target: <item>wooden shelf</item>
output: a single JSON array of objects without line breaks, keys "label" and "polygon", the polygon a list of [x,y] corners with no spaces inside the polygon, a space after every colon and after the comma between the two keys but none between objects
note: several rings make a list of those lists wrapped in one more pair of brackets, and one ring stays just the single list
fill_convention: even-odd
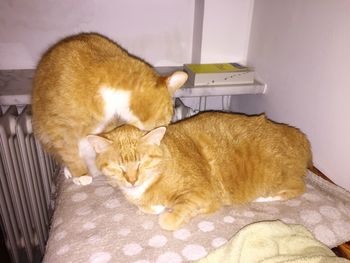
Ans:
[{"label": "wooden shelf", "polygon": [[[0,70],[0,105],[22,105],[31,104],[32,81],[34,74],[34,69],[24,69],[22,70]],[[182,88],[175,93],[175,97],[188,97],[211,96],[226,96],[246,94],[260,94],[264,93],[267,86],[257,81],[252,84],[230,85],[208,86],[192,86],[186,83],[183,88]],[[182,70],[182,67],[156,67],[156,70],[161,74],[168,74],[177,70]]]}]

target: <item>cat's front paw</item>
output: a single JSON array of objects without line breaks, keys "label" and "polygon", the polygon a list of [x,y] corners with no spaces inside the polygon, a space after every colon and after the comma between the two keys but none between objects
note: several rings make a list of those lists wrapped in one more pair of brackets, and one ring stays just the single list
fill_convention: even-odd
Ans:
[{"label": "cat's front paw", "polygon": [[77,185],[88,185],[92,183],[92,177],[87,175],[86,176],[74,177],[73,179],[73,183]]},{"label": "cat's front paw", "polygon": [[161,214],[166,208],[165,206],[161,205],[152,205],[150,206],[139,206],[139,209],[143,212],[149,214]]},{"label": "cat's front paw", "polygon": [[72,178],[72,175],[67,167],[64,167],[64,174],[65,178],[70,179],[68,178]]},{"label": "cat's front paw", "polygon": [[162,214],[161,214],[159,218],[159,224],[162,229],[171,231],[176,230],[182,226],[185,222],[184,222],[183,218],[174,213],[170,212],[166,212]]}]

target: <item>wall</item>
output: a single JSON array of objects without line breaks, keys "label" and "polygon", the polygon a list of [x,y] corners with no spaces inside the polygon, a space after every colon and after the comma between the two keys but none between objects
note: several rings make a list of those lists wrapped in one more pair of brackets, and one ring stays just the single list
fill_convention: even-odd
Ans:
[{"label": "wall", "polygon": [[94,31],[104,34],[117,41],[130,52],[141,57],[155,66],[168,65],[180,65],[191,60],[191,54],[193,26],[194,1],[186,0],[177,0],[175,5],[173,0],[149,0],[145,1],[137,0],[62,0],[58,1],[36,0],[29,1],[23,0],[2,0],[0,4],[0,69],[34,68],[40,56],[46,48],[62,37],[84,31]]},{"label": "wall", "polygon": [[253,65],[259,76],[268,86],[267,94],[260,96],[241,96],[239,101],[235,100],[235,105],[238,110],[249,113],[257,113],[265,111],[270,118],[280,122],[285,122],[300,127],[308,136],[312,144],[314,159],[314,165],[338,184],[350,190],[350,85],[350,0],[336,0],[332,1],[324,0],[260,0],[255,2],[248,55],[248,64]]},{"label": "wall", "polygon": [[247,58],[249,36],[253,5],[254,0],[206,0],[205,3],[203,25],[202,46],[201,63],[234,62],[238,62],[245,63]]},{"label": "wall", "polygon": [[[194,63],[209,63],[232,62],[239,62],[245,64],[247,60],[248,45],[254,0],[195,0],[196,11],[195,13],[192,61]],[[205,101],[197,99],[183,99],[184,102],[191,107],[198,109],[205,104],[208,109],[223,109],[223,101],[221,97],[209,97]]]},{"label": "wall", "polygon": [[58,1],[36,0],[29,1],[23,0],[2,0],[0,4],[0,69],[34,68],[42,53],[51,45],[65,36],[84,31],[94,31],[104,34],[117,41],[130,52],[144,59],[155,66],[181,65],[192,61],[192,42],[194,34],[193,30],[195,1],[200,6],[205,6],[199,14],[201,30],[200,39],[195,39],[194,49],[198,46],[200,52],[197,56],[201,62],[219,62],[234,61],[245,62],[247,57],[248,42],[250,29],[253,0],[149,0],[145,1],[139,0],[64,0]]}]

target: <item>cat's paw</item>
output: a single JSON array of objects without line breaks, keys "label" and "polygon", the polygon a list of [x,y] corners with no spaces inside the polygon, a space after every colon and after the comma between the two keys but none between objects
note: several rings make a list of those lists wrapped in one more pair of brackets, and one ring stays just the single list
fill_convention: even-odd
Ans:
[{"label": "cat's paw", "polygon": [[88,185],[92,183],[92,177],[87,175],[86,176],[74,177],[73,179],[73,183],[77,185]]},{"label": "cat's paw", "polygon": [[65,178],[69,179],[72,178],[72,175],[67,167],[64,167],[64,174]]},{"label": "cat's paw", "polygon": [[139,209],[143,212],[149,214],[160,214],[165,211],[166,207],[162,205],[152,205],[150,206],[139,206]]},{"label": "cat's paw", "polygon": [[166,212],[162,214],[161,214],[159,218],[159,224],[162,229],[171,231],[176,230],[182,226],[184,222],[182,217],[179,216],[174,213],[170,212]]}]

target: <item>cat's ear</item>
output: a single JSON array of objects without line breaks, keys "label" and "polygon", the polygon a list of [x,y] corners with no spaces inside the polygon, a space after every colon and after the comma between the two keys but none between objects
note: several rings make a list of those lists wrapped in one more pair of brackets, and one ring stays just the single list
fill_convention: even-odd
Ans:
[{"label": "cat's ear", "polygon": [[164,127],[160,127],[152,130],[142,137],[141,140],[143,143],[150,144],[160,145],[160,143],[163,138],[166,131],[166,128]]},{"label": "cat's ear", "polygon": [[88,134],[87,139],[90,144],[94,149],[96,153],[100,153],[106,150],[112,143],[113,142],[105,138],[95,135],[89,135]]},{"label": "cat's ear", "polygon": [[171,95],[174,95],[176,91],[184,85],[188,78],[188,74],[182,71],[176,71],[171,75],[166,78],[166,83],[168,90]]}]

